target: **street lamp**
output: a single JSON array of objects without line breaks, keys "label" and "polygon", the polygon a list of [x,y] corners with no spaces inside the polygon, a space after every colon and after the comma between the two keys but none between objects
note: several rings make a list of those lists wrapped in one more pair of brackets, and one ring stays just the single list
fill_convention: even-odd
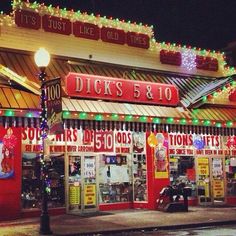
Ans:
[{"label": "street lamp", "polygon": [[35,53],[34,58],[35,62],[41,72],[37,75],[41,83],[40,92],[41,90],[41,114],[40,118],[41,122],[40,125],[42,144],[40,159],[41,166],[42,194],[42,204],[41,208],[40,225],[40,234],[44,235],[48,235],[53,233],[50,229],[50,221],[48,211],[48,204],[47,202],[48,198],[47,173],[47,168],[44,160],[45,144],[45,140],[47,137],[47,132],[48,128],[47,121],[47,114],[46,93],[46,86],[45,84],[46,80],[46,76],[47,76],[45,71],[50,61],[50,54],[43,48],[39,48],[39,50]]}]

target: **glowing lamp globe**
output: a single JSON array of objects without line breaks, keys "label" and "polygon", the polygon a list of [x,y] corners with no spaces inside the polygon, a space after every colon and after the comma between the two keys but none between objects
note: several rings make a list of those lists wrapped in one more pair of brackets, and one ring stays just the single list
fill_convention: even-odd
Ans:
[{"label": "glowing lamp globe", "polygon": [[39,48],[36,52],[34,56],[34,58],[36,65],[40,68],[46,68],[50,62],[50,53],[49,55],[48,51],[43,48]]}]

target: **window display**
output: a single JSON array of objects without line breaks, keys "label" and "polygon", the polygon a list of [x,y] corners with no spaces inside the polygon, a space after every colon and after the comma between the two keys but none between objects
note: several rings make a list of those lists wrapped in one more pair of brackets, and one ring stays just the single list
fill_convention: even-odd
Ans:
[{"label": "window display", "polygon": [[171,185],[174,185],[185,184],[185,186],[191,187],[192,191],[192,195],[190,196],[196,196],[196,175],[195,170],[194,157],[192,156],[171,156],[170,159],[170,181]]},{"label": "window display", "polygon": [[147,201],[147,181],[146,172],[147,174],[146,167],[146,155],[142,154],[134,154],[133,157],[133,169],[134,193],[134,201]]},{"label": "window display", "polygon": [[69,156],[69,210],[76,210],[81,209],[81,156]]},{"label": "window display", "polygon": [[227,180],[227,195],[230,196],[236,196],[236,157],[234,157],[226,156],[225,161],[226,178]]},{"label": "window display", "polygon": [[[22,172],[22,192],[21,196],[22,202],[22,208],[25,209],[36,208],[40,208],[41,200],[41,186],[42,184],[40,178],[40,160],[36,153],[23,153]],[[48,207],[60,207],[65,205],[64,181],[64,155],[60,156],[51,157],[47,164],[51,191],[48,197]]]},{"label": "window display", "polygon": [[131,174],[130,155],[125,156],[121,155],[104,155],[100,157],[99,177],[100,199],[100,203],[106,203],[125,202],[132,201],[132,191]]}]

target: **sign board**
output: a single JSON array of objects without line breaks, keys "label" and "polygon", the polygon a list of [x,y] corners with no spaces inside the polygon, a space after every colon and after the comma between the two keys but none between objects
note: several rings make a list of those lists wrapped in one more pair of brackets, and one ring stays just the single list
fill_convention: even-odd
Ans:
[{"label": "sign board", "polygon": [[197,174],[203,176],[209,176],[209,162],[208,158],[197,158]]},{"label": "sign board", "polygon": [[96,176],[96,167],[95,158],[85,158],[84,161],[84,178],[95,178]]},{"label": "sign board", "polygon": [[69,201],[70,205],[79,205],[80,203],[80,186],[76,186],[73,185],[69,186]]},{"label": "sign board", "polygon": [[179,103],[179,96],[178,89],[174,85],[170,84],[155,83],[149,82],[129,80],[122,79],[103,76],[99,76],[86,74],[76,73],[69,73],[66,77],[65,84],[66,88],[66,92],[69,96],[74,97],[97,99],[129,102],[134,103],[141,103],[158,105],[175,106]]},{"label": "sign board", "polygon": [[150,48],[150,37],[145,34],[134,32],[126,32],[123,30],[111,27],[100,27],[96,24],[93,24],[89,22],[80,21],[76,21],[70,20],[66,18],[50,15],[46,15],[45,12],[36,12],[20,9],[15,10],[15,22],[18,27],[22,27],[31,29],[40,30],[41,28],[46,32],[56,33],[69,36],[73,33],[75,37],[85,38],[92,40],[97,40],[101,39],[104,43],[105,42],[123,45],[126,44],[129,46],[146,49]]},{"label": "sign board", "polygon": [[115,151],[118,155],[118,153],[124,154],[133,152],[132,151],[132,132],[130,131],[126,131],[116,130],[114,131],[115,139]]},{"label": "sign board", "polygon": [[213,182],[213,197],[216,198],[223,198],[225,194],[224,193],[224,181],[221,179],[214,179]]},{"label": "sign board", "polygon": [[94,184],[86,184],[84,187],[84,205],[87,206],[92,206],[96,205],[96,185]]},{"label": "sign board", "polygon": [[47,120],[49,128],[49,133],[52,134],[62,133],[64,132],[63,128],[62,115],[62,106],[61,87],[61,83],[60,78],[58,78],[56,79],[47,81],[46,83],[47,105]]},{"label": "sign board", "polygon": [[94,136],[94,151],[97,152],[113,152],[114,150],[114,135],[113,131],[107,131],[97,130],[99,131],[95,131]]}]

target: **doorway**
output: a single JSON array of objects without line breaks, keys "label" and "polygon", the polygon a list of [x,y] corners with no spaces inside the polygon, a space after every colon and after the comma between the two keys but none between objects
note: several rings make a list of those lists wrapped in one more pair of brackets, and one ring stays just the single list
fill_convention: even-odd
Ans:
[{"label": "doorway", "polygon": [[225,186],[226,179],[225,174],[225,158],[223,157],[207,157],[197,156],[196,158],[197,190],[198,201],[199,205],[214,205],[225,204],[226,201]]},{"label": "doorway", "polygon": [[98,190],[97,182],[98,178],[97,157],[96,155],[89,155],[68,155],[68,159],[67,168],[68,168],[67,175],[67,186],[66,190],[67,200],[66,205],[67,203],[67,213],[74,214],[81,214],[94,212],[98,211],[98,194],[97,188]]}]

